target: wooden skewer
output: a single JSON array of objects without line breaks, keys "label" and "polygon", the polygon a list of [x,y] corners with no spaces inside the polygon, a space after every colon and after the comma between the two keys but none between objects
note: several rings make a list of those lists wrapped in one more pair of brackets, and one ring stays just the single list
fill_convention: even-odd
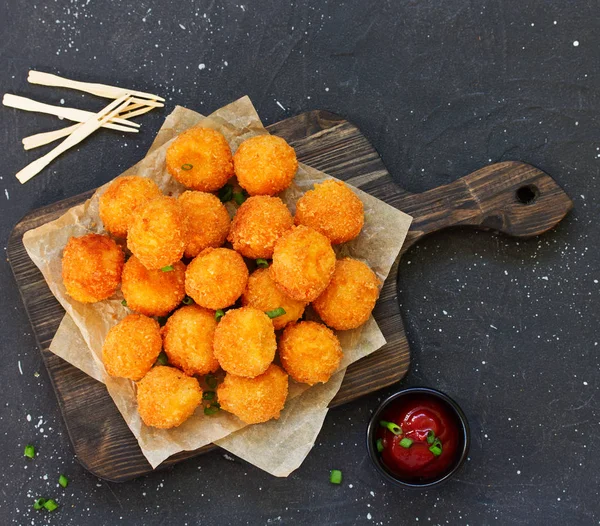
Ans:
[{"label": "wooden skewer", "polygon": [[82,125],[59,145],[45,155],[31,163],[16,174],[17,179],[23,184],[35,176],[53,160],[68,149],[76,145],[125,109],[130,103],[130,99],[125,95],[115,100],[105,108],[85,121]]},{"label": "wooden skewer", "polygon": [[70,80],[56,75],[30,70],[28,80],[31,83],[50,86],[70,88],[89,93],[102,97],[115,99],[125,95],[130,95],[163,102],[166,100],[156,95],[138,91],[125,89],[97,83],[90,83]]},{"label": "wooden skewer", "polygon": [[[44,132],[29,136],[22,139],[22,143],[25,150],[33,149],[50,143],[61,138],[69,135],[78,129],[82,124],[78,123],[61,129],[48,132]],[[132,133],[138,133],[140,129],[127,127],[122,127],[116,124],[112,129],[117,129],[117,126],[119,126],[120,131]]]},{"label": "wooden skewer", "polygon": [[[84,110],[50,105],[38,102],[28,98],[6,93],[3,98],[3,105],[27,111],[39,112],[53,115],[77,122],[84,122],[97,114]],[[139,128],[139,124],[124,119],[116,118],[111,122],[106,124],[106,127],[122,131],[122,128],[115,128],[115,122],[124,126],[129,126]]]}]

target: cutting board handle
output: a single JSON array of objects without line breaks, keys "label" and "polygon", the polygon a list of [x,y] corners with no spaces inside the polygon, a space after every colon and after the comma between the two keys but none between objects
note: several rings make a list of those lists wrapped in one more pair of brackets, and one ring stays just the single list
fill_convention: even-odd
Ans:
[{"label": "cutting board handle", "polygon": [[430,190],[420,194],[404,194],[394,201],[395,206],[413,216],[413,221],[404,246],[403,252],[425,235],[453,226],[469,226],[499,231],[511,236],[528,237],[538,235],[556,226],[573,206],[573,202],[551,177],[542,171],[526,163],[508,161],[487,166],[478,170],[447,185]]}]

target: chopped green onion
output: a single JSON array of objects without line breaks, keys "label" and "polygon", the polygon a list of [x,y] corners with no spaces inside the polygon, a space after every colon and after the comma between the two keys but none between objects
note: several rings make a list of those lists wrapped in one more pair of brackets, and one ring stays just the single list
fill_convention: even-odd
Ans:
[{"label": "chopped green onion", "polygon": [[403,433],[402,429],[400,426],[393,422],[383,421],[384,420],[380,421],[380,426],[386,428],[390,431],[395,435],[402,435]]},{"label": "chopped green onion", "polygon": [[224,310],[220,309],[215,312],[215,318],[218,323],[225,314]]},{"label": "chopped green onion", "polygon": [[231,200],[233,195],[233,189],[232,185],[228,184],[227,184],[221,188],[218,193],[219,198],[223,203],[227,202]]},{"label": "chopped green onion", "polygon": [[47,510],[51,512],[57,509],[58,508],[58,504],[53,499],[49,499],[44,502],[43,507]]},{"label": "chopped green onion", "polygon": [[36,500],[35,499],[33,506],[34,509],[37,510],[41,510],[46,502],[46,499],[44,498],[40,498]]},{"label": "chopped green onion", "polygon": [[435,446],[431,446],[429,449],[435,457],[436,456],[440,456],[442,452],[442,451],[441,447]]},{"label": "chopped green onion", "polygon": [[204,414],[208,416],[211,416],[215,414],[220,411],[220,403],[216,402],[207,407],[204,408]]},{"label": "chopped green onion", "polygon": [[401,447],[406,448],[410,448],[413,443],[413,440],[405,437],[401,439],[399,443]]},{"label": "chopped green onion", "polygon": [[168,265],[161,268],[161,271],[165,272],[169,272],[174,270],[174,266],[172,265]]},{"label": "chopped green onion", "polygon": [[434,443],[436,437],[435,436],[435,432],[434,434],[433,430],[429,430],[427,436],[427,443],[431,445],[432,444]]},{"label": "chopped green onion", "polygon": [[128,305],[126,300],[124,298],[121,303],[124,307],[127,307]]},{"label": "chopped green onion", "polygon": [[257,267],[262,268],[268,268],[269,266],[268,260],[260,258],[255,260]]},{"label": "chopped green onion", "polygon": [[33,459],[36,455],[35,447],[33,445],[29,444],[25,446],[24,452],[24,456]]},{"label": "chopped green onion", "polygon": [[233,194],[233,198],[238,205],[242,205],[245,201],[247,198],[247,196],[242,192],[234,192]]},{"label": "chopped green onion", "polygon": [[267,316],[272,319],[283,315],[287,313],[286,312],[284,308],[280,307],[277,308],[269,311],[266,311]]},{"label": "chopped green onion", "polygon": [[214,400],[215,396],[215,392],[213,391],[205,391],[203,394],[203,399],[206,400],[210,401]]},{"label": "chopped green onion", "polygon": [[186,305],[190,305],[194,303],[194,300],[190,297],[186,295],[182,301],[183,304]]},{"label": "chopped green onion", "polygon": [[339,470],[335,470],[335,469],[330,471],[330,482],[333,484],[341,484],[342,480],[342,472]]},{"label": "chopped green onion", "polygon": [[163,351],[161,351],[155,363],[155,365],[157,365],[164,366],[168,364],[168,358],[167,354]]},{"label": "chopped green onion", "polygon": [[442,451],[442,444],[439,438],[435,438],[432,444],[429,448],[429,449],[435,457],[441,455]]},{"label": "chopped green onion", "polygon": [[379,438],[376,443],[377,450],[380,454],[384,449],[383,440],[380,438]]},{"label": "chopped green onion", "polygon": [[62,474],[59,477],[59,485],[64,488],[66,488],[67,487],[69,482],[67,477]]},{"label": "chopped green onion", "polygon": [[158,322],[160,327],[163,327],[167,322],[169,318],[169,316],[160,316],[156,318]]},{"label": "chopped green onion", "polygon": [[186,163],[181,166],[181,168],[182,170],[187,171],[191,170],[193,167],[193,165],[188,163]]},{"label": "chopped green onion", "polygon": [[209,388],[214,389],[216,388],[217,384],[217,379],[211,374],[205,376],[205,381]]}]

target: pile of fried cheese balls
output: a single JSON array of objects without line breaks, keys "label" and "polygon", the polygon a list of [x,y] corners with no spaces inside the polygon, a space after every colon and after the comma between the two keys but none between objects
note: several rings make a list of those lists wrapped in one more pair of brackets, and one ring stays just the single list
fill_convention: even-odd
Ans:
[{"label": "pile of fried cheese balls", "polygon": [[[341,331],[356,328],[368,320],[378,297],[380,283],[372,270],[362,262],[352,258],[337,259],[332,246],[358,237],[364,223],[363,203],[345,183],[330,179],[316,185],[297,201],[295,218],[277,194],[291,185],[299,166],[294,149],[282,138],[264,134],[245,140],[233,155],[224,135],[212,129],[197,127],[180,134],[168,147],[165,164],[169,174],[188,189],[176,198],[164,195],[152,180],[138,176],[123,176],[114,180],[99,198],[99,215],[109,236],[94,233],[70,238],[63,252],[62,277],[67,293],[76,301],[90,303],[109,299],[121,286],[124,304],[132,312],[110,329],[101,352],[107,374],[136,381],[139,414],[146,425],[164,429],[179,426],[201,406],[209,416],[223,409],[251,424],[278,418],[288,395],[288,378],[311,385],[326,382],[339,366],[343,352],[333,329]],[[324,323],[301,320],[309,302]],[[240,205],[232,220],[223,202],[233,199]],[[234,192],[230,181],[235,176],[241,192]]]}]

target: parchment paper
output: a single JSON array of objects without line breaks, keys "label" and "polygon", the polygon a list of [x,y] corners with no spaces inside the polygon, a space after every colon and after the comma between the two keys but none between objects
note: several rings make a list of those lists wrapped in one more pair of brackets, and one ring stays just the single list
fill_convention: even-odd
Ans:
[{"label": "parchment paper", "polygon": [[[60,218],[25,234],[23,242],[31,258],[40,269],[52,291],[67,313],[51,345],[52,351],[96,379],[105,383],[112,398],[137,439],[144,454],[153,467],[180,450],[192,450],[214,442],[276,476],[285,476],[298,467],[309,452],[320,429],[330,401],[338,390],[347,366],[384,345],[385,341],[373,317],[360,329],[337,332],[345,355],[338,371],[325,385],[311,387],[290,381],[290,394],[280,420],[254,426],[246,426],[236,417],[223,411],[209,418],[200,410],[181,426],[170,430],[160,430],[144,426],[137,412],[134,382],[107,376],[101,360],[101,348],[108,330],[130,311],[121,305],[121,292],[111,299],[94,304],[82,304],[72,300],[66,293],[61,278],[61,253],[69,237],[91,232],[104,233],[98,214],[98,198],[108,185],[103,185],[87,203],[73,208]],[[165,194],[178,195],[184,188],[171,179],[165,168],[165,152],[172,139],[184,130],[197,125],[219,129],[225,136],[234,152],[246,137],[267,133],[249,99],[244,97],[207,117],[178,106],[167,118],[147,156],[123,174],[135,174],[154,179]],[[411,221],[410,217],[360,190],[354,189],[365,206],[365,225],[359,237],[342,247],[343,254],[361,259],[370,265],[383,283],[400,250]],[[296,199],[315,183],[330,176],[301,164],[293,186],[280,196],[293,211]]]}]

